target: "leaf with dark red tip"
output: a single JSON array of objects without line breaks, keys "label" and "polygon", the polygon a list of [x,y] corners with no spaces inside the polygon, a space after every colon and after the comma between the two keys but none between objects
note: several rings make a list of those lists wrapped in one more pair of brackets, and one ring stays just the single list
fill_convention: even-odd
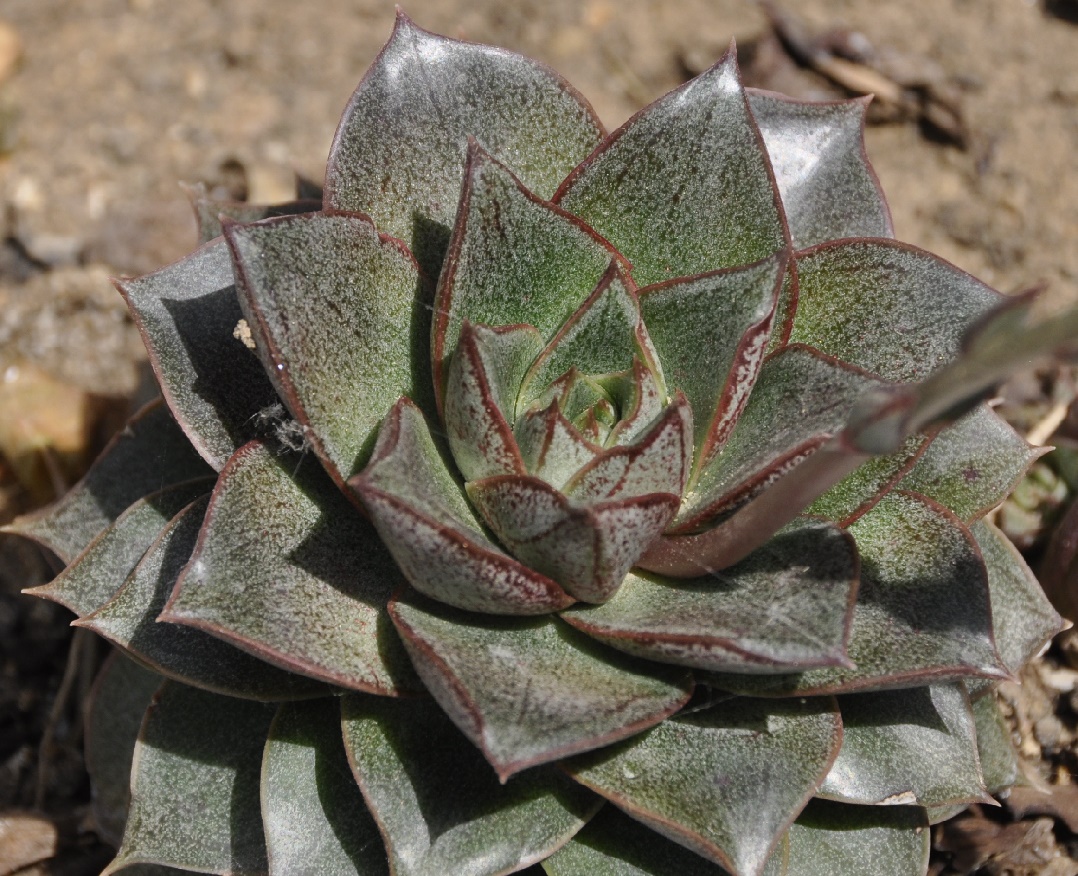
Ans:
[{"label": "leaf with dark red tip", "polygon": [[606,648],[552,618],[535,619],[479,618],[415,596],[391,601],[389,611],[423,681],[451,720],[479,747],[502,781],[524,769],[627,738],[663,720],[686,702],[692,690],[692,679],[684,670],[645,663]]},{"label": "leaf with dark red tip", "polygon": [[190,561],[161,616],[161,620],[206,632],[283,669],[339,686],[390,696],[422,689],[385,612],[385,603],[405,581],[375,532],[313,460],[278,456],[254,441],[237,452],[221,474]]},{"label": "leaf with dark red tip", "polygon": [[528,411],[518,420],[514,433],[526,471],[557,489],[562,489],[568,480],[586,464],[603,451],[600,446],[587,438],[562,413],[559,404],[555,399],[545,409]]},{"label": "leaf with dark red tip", "polygon": [[632,264],[635,281],[641,286],[669,279],[755,262],[786,247],[786,231],[777,189],[760,133],[749,111],[732,49],[712,68],[643,110],[612,135],[567,178],[554,197],[556,203],[583,219],[614,244]]},{"label": "leaf with dark red tip", "polygon": [[349,480],[349,487],[360,497],[384,543],[414,588],[443,602],[473,611],[512,615],[542,614],[566,607],[574,601],[558,584],[507,555],[486,535],[437,450],[420,410],[405,399],[398,403],[383,423],[371,463],[361,474]]},{"label": "leaf with dark red tip", "polygon": [[553,769],[539,767],[501,784],[479,752],[432,702],[346,697],[343,702],[345,744],[358,782],[383,835],[393,871],[398,876],[436,876],[517,872],[540,860],[575,834],[602,803]]}]

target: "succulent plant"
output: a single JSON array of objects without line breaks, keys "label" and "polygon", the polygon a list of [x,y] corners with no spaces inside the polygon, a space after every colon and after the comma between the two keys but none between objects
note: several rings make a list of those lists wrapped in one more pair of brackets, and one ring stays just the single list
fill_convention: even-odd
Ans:
[{"label": "succulent plant", "polygon": [[1062,626],[1018,554],[986,519],[1038,454],[982,402],[1001,378],[1035,357],[1071,353],[1078,316],[1039,293],[1007,299],[935,256],[894,240],[888,210],[862,146],[863,101],[813,104],[742,88],[733,52],[608,135],[582,97],[546,66],[502,50],[434,36],[402,16],[348,105],[331,150],[322,200],[263,207],[195,199],[204,244],[190,256],[147,276],[118,282],[144,338],[164,399],[138,414],[65,499],[8,529],[47,545],[68,567],[38,594],[62,603],[121,650],[102,672],[88,722],[88,758],[101,830],[122,840],[110,872],[504,874],[539,865],[550,876],[653,874],[916,874],[926,870],[929,824],[1009,786],[1017,773],[992,692]]}]

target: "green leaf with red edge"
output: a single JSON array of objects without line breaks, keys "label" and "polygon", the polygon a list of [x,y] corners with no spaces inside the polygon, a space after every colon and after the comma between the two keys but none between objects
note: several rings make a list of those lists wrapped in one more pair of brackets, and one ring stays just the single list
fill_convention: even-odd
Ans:
[{"label": "green leaf with red edge", "polygon": [[802,520],[786,528],[740,564],[710,576],[689,581],[630,574],[612,599],[603,606],[574,606],[561,616],[579,630],[617,649],[648,659],[706,669],[754,673],[788,672],[793,668],[846,664],[845,647],[858,584],[859,562],[853,539],[832,524],[816,520]]},{"label": "green leaf with red edge", "polygon": [[175,263],[141,277],[117,282],[139,329],[163,395],[195,447],[211,466],[219,471],[237,447],[257,436],[259,429],[258,412],[277,403],[279,399],[257,356],[233,335],[243,314],[237,297],[229,248],[223,240],[215,240]]},{"label": "green leaf with red edge", "polygon": [[480,749],[503,781],[524,769],[627,738],[665,719],[688,700],[693,681],[685,670],[648,664],[608,649],[553,618],[519,619],[475,616],[411,595],[392,600],[389,610],[422,679],[448,716]]},{"label": "green leaf with red edge", "polygon": [[641,312],[669,388],[683,390],[692,406],[695,426],[696,467],[704,466],[722,446],[747,402],[763,358],[771,328],[771,321],[786,265],[785,254],[745,267],[738,267],[693,277],[683,277],[639,290]]},{"label": "green leaf with red edge", "polygon": [[222,218],[237,222],[248,223],[281,216],[318,212],[322,207],[321,192],[298,192],[295,200],[272,204],[263,204],[208,197],[205,184],[181,185],[187,194],[194,212],[198,230],[200,244],[207,243],[222,234]]},{"label": "green leaf with red edge", "polygon": [[943,507],[915,493],[891,492],[850,527],[862,558],[862,575],[847,653],[855,669],[821,669],[783,676],[712,675],[708,682],[721,689],[761,696],[869,691],[956,680],[967,677],[1005,678],[1008,674],[995,645],[986,568],[979,549],[968,528]]},{"label": "green leaf with red edge", "polygon": [[205,498],[194,502],[178,514],[165,528],[113,599],[96,611],[72,624],[92,629],[152,669],[165,675],[221,694],[259,700],[304,698],[326,692],[324,685],[272,666],[201,631],[156,621],[193,551],[207,503]]},{"label": "green leaf with red edge", "polygon": [[254,441],[237,452],[221,474],[190,561],[160,616],[161,620],[206,632],[283,669],[341,687],[390,696],[422,689],[384,609],[390,594],[406,582],[372,527],[344,497],[314,460],[278,455]]},{"label": "green leaf with red edge", "polygon": [[560,182],[597,144],[606,133],[589,105],[566,81],[546,66],[506,50],[445,38],[421,29],[399,11],[393,34],[355,91],[340,122],[328,160],[325,189],[325,208],[369,213],[380,229],[405,241],[432,278],[438,275],[463,180],[468,136],[476,137],[493,156],[510,164],[528,188],[548,198]]},{"label": "green leaf with red edge", "polygon": [[577,758],[565,764],[571,775],[653,829],[729,870],[735,876],[757,876],[765,872],[768,858],[826,774],[841,745],[842,724],[833,698],[770,701],[733,697],[701,711],[691,710],[668,720],[646,734],[616,746]]},{"label": "green leaf with red edge", "polygon": [[528,411],[520,417],[514,430],[514,434],[526,471],[560,490],[573,475],[602,452],[602,447],[586,437],[566,418],[555,399],[545,409]]},{"label": "green leaf with red edge", "polygon": [[479,876],[515,872],[541,860],[580,829],[600,805],[598,799],[551,768],[533,769],[501,785],[479,752],[431,701],[405,701],[347,696],[343,702],[345,744],[357,780],[382,833],[394,873],[398,876]]},{"label": "green leaf with red edge", "polygon": [[978,759],[977,735],[969,698],[960,682],[888,691],[840,696],[839,700],[844,730],[843,748],[818,793],[821,797],[856,804],[918,805],[923,807],[992,802],[985,788]]},{"label": "green leaf with red edge", "polygon": [[836,102],[811,102],[795,100],[782,95],[750,88],[746,90],[750,109],[759,128],[773,168],[794,247],[800,249],[831,240],[854,237],[893,237],[893,232],[889,210],[878,180],[868,160],[863,139],[867,98]]},{"label": "green leaf with red edge", "polygon": [[102,875],[118,872],[136,864],[154,864],[203,872],[254,876],[266,872],[266,851],[259,805],[259,781],[263,749],[275,706],[213,694],[170,682],[165,684],[148,711],[136,744],[131,779],[131,807],[123,842],[115,859]]},{"label": "green leaf with red edge", "polygon": [[168,486],[211,475],[212,471],[197,454],[162,402],[156,400],[140,410],[109,443],[84,477],[64,497],[42,511],[21,517],[4,527],[3,532],[19,535],[36,541],[57,555],[65,565],[70,563],[133,503]]},{"label": "green leaf with red edge", "polygon": [[379,423],[402,394],[429,405],[430,383],[428,344],[430,316],[426,285],[412,256],[400,242],[379,233],[369,219],[361,215],[313,214],[269,220],[247,226],[227,225],[225,235],[234,255],[239,298],[267,372],[290,411],[305,427],[314,449],[340,486],[360,469],[370,455]]},{"label": "green leaf with red edge", "polygon": [[583,219],[615,245],[632,264],[634,278],[640,286],[754,262],[787,247],[787,234],[777,189],[759,131],[749,111],[732,49],[712,68],[644,109],[613,134],[564,181],[553,201]]},{"label": "green leaf with red edge", "polygon": [[269,876],[388,876],[389,870],[377,827],[351,773],[342,740],[340,700],[334,698],[281,706],[269,729],[262,761],[261,805],[266,837]]}]

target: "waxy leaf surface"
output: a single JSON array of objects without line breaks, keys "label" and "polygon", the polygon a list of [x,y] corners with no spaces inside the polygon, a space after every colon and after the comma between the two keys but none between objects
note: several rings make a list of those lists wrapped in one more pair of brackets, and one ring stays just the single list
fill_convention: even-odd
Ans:
[{"label": "waxy leaf surface", "polygon": [[1020,779],[1018,756],[1012,741],[1012,733],[1009,723],[1002,715],[994,692],[988,692],[973,701],[971,705],[976,729],[978,756],[986,789],[990,794],[997,795],[1009,790]]},{"label": "waxy leaf surface", "polygon": [[223,233],[222,218],[236,222],[248,223],[276,217],[316,212],[322,209],[321,191],[299,194],[296,200],[272,204],[261,204],[244,201],[222,200],[205,196],[206,189],[204,185],[191,186],[181,186],[186,190],[195,214],[201,244],[209,242]]}]

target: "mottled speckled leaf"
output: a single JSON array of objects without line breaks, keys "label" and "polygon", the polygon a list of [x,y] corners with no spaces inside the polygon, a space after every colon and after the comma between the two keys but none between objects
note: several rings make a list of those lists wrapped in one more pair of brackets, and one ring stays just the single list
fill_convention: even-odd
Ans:
[{"label": "mottled speckled leaf", "polygon": [[150,274],[117,283],[140,331],[163,395],[199,453],[219,471],[236,448],[257,435],[261,424],[257,413],[279,402],[278,397],[257,356],[232,334],[243,315],[237,298],[230,251],[224,240],[215,240],[175,263]]},{"label": "mottled speckled leaf", "polygon": [[427,688],[461,731],[478,746],[503,781],[520,770],[623,739],[656,724],[684,704],[692,691],[692,679],[684,670],[647,664],[602,646],[553,618],[521,619],[476,617],[418,597],[408,596],[389,603],[391,615]]},{"label": "mottled speckled leaf", "polygon": [[817,103],[795,100],[783,95],[747,88],[749,105],[761,133],[773,167],[794,247],[800,249],[827,241],[852,237],[893,237],[891,217],[879,182],[869,163],[863,140],[865,115],[868,99]]},{"label": "mottled speckled leaf", "polygon": [[976,730],[978,755],[987,791],[995,796],[1011,788],[1019,779],[1019,766],[1017,753],[1011,738],[1011,728],[1000,711],[997,698],[993,690],[973,700],[972,709]]},{"label": "mottled speckled leaf", "polygon": [[259,781],[263,750],[275,706],[213,694],[174,683],[166,683],[147,713],[135,750],[132,774],[132,802],[126,830],[117,858],[103,874],[112,874],[131,864],[154,864],[190,869],[198,872],[252,876],[266,873],[266,851],[259,805]]},{"label": "mottled speckled leaf", "polygon": [[758,876],[764,872],[768,856],[824,777],[838,751],[842,737],[841,721],[833,698],[770,701],[733,697],[703,711],[694,711],[672,718],[637,739],[574,759],[565,766],[573,776],[655,830],[730,870],[736,876]]},{"label": "mottled speckled leaf", "polygon": [[314,460],[278,455],[254,441],[237,452],[221,474],[189,566],[177,584],[160,619],[207,632],[288,671],[299,673],[338,686],[386,696],[422,689],[384,610],[387,599],[405,581],[372,527],[340,493]]},{"label": "mottled speckled leaf", "polygon": [[789,343],[806,343],[889,381],[919,381],[958,354],[963,334],[976,320],[1001,300],[1000,294],[937,256],[896,241],[883,239],[863,239],[826,243],[797,255],[799,292]]},{"label": "mottled speckled leaf", "polygon": [[793,524],[736,566],[707,577],[686,581],[630,574],[612,600],[601,606],[574,606],[561,616],[576,628],[613,647],[649,659],[707,669],[755,673],[789,672],[791,667],[808,667],[846,664],[845,645],[858,584],[859,562],[853,539],[832,524],[814,519]]},{"label": "mottled speckled leaf", "polygon": [[614,244],[633,265],[633,276],[640,286],[754,262],[785,248],[787,234],[772,170],[739,80],[735,55],[732,49],[712,68],[641,111],[607,139],[560,187],[553,201],[583,219]]},{"label": "mottled speckled leaf", "polygon": [[167,486],[211,475],[212,471],[197,454],[162,402],[155,401],[143,408],[109,443],[82,480],[57,502],[40,512],[18,518],[2,531],[33,539],[56,554],[65,564],[69,564],[102,532],[136,501]]},{"label": "mottled speckled leaf", "polygon": [[118,846],[123,834],[130,800],[130,782],[132,759],[137,738],[147,707],[164,680],[161,676],[144,668],[117,651],[112,651],[94,683],[86,714],[85,727],[85,747],[86,767],[91,780],[93,815],[97,832],[108,842]]},{"label": "mottled speckled leaf", "polygon": [[928,867],[930,835],[923,809],[905,806],[889,807],[854,806],[814,799],[789,830],[789,856],[788,873],[792,876],[835,876],[839,874],[871,874],[875,876],[924,876]]},{"label": "mottled speckled leaf", "polygon": [[433,702],[351,697],[344,698],[344,739],[355,774],[385,841],[395,876],[484,876],[514,872],[539,861],[577,832],[595,811],[600,801],[550,768],[534,769],[501,785],[479,752],[453,725]]},{"label": "mottled speckled leaf", "polygon": [[137,501],[126,510],[106,529],[95,538],[74,562],[49,583],[23,592],[58,602],[81,617],[100,608],[113,597],[169,521],[181,510],[199,496],[206,495],[213,489],[213,479],[205,478],[168,487]]},{"label": "mottled speckled leaf", "polygon": [[445,364],[455,348],[464,321],[491,326],[528,324],[537,328],[545,343],[594,290],[612,260],[620,258],[613,248],[577,218],[531,194],[511,172],[474,143],[470,146],[465,185],[452,239],[435,298],[435,317],[432,335],[432,353],[436,391],[441,393]]},{"label": "mottled speckled leaf", "polygon": [[268,220],[250,226],[227,225],[225,235],[234,254],[240,300],[264,365],[291,413],[305,426],[312,445],[339,484],[358,471],[369,457],[378,425],[401,394],[425,404],[430,401],[429,337],[430,315],[426,286],[411,255],[400,242],[380,234],[365,216],[312,214]]},{"label": "mottled speckled leaf", "polygon": [[912,493],[891,492],[849,528],[861,553],[862,575],[847,653],[856,668],[811,670],[795,675],[778,676],[714,675],[710,682],[719,688],[757,695],[783,695],[877,690],[975,676],[1000,679],[1008,675],[994,644],[987,575],[978,546],[964,524],[936,503]]},{"label": "mottled speckled leaf", "polygon": [[328,161],[325,190],[325,208],[368,213],[380,229],[407,242],[430,277],[437,277],[456,209],[464,173],[468,136],[474,136],[496,157],[510,165],[529,189],[548,198],[563,178],[596,146],[605,132],[587,102],[558,74],[541,64],[506,50],[449,39],[420,29],[399,11],[394,32],[356,90],[340,122]]},{"label": "mottled speckled leaf", "polygon": [[446,603],[470,610],[499,614],[542,614],[568,606],[574,600],[551,579],[530,569],[502,551],[484,533],[461,490],[439,454],[420,410],[405,399],[396,405],[382,426],[371,463],[361,474],[349,481],[349,487],[359,495],[384,543],[414,588]]},{"label": "mottled speckled leaf", "polygon": [[669,388],[683,390],[692,406],[695,426],[696,467],[704,465],[721,448],[748,398],[766,349],[771,321],[785,269],[785,255],[751,265],[693,277],[678,279],[639,290],[641,311]]},{"label": "mottled speckled leaf", "polygon": [[281,706],[271,726],[263,755],[261,800],[270,876],[388,876],[386,857],[375,822],[370,815],[352,774],[342,741],[340,701],[334,698]]},{"label": "mottled speckled leaf", "polygon": [[208,502],[205,498],[194,501],[168,524],[113,599],[100,609],[73,623],[95,631],[153,669],[167,676],[222,694],[260,700],[304,698],[325,690],[319,683],[276,668],[201,631],[156,621],[193,550]]},{"label": "mottled speckled leaf", "polygon": [[545,409],[527,411],[517,422],[514,433],[526,470],[534,476],[543,480],[560,491],[572,476],[601,452],[602,447],[584,436],[562,413],[559,404],[555,399]]},{"label": "mottled speckled leaf", "polygon": [[818,793],[822,797],[849,803],[936,806],[960,803],[991,802],[986,794],[978,760],[975,726],[969,700],[961,682],[888,691],[848,695],[839,698],[844,734],[842,749]]}]

